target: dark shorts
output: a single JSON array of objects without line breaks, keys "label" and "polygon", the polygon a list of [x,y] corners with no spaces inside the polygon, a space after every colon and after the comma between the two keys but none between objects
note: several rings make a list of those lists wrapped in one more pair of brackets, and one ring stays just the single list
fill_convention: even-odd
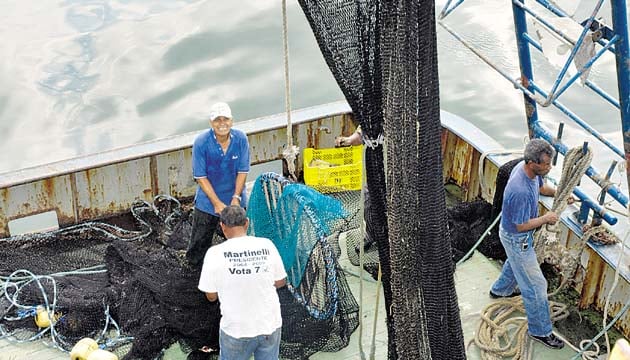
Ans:
[{"label": "dark shorts", "polygon": [[196,266],[202,265],[205,254],[212,244],[212,240],[215,233],[223,238],[224,236],[219,225],[219,217],[206,213],[195,208],[193,212],[192,227],[192,233],[186,255],[186,257],[191,265]]}]

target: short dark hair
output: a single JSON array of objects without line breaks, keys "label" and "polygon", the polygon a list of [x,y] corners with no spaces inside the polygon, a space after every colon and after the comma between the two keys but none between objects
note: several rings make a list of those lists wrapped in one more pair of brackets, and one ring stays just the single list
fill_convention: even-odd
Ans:
[{"label": "short dark hair", "polygon": [[237,205],[231,205],[226,207],[221,211],[220,215],[220,219],[221,223],[228,227],[244,226],[247,222],[247,218],[245,210],[241,207]]},{"label": "short dark hair", "polygon": [[539,164],[543,161],[543,155],[547,155],[552,159],[555,155],[555,150],[550,143],[543,139],[536,138],[529,141],[525,148],[524,157],[525,163],[532,161]]}]

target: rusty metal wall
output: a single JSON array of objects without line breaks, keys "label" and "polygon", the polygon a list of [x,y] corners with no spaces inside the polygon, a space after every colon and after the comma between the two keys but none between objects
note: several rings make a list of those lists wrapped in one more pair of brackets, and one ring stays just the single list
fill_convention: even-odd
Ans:
[{"label": "rusty metal wall", "polygon": [[[178,197],[192,197],[196,188],[191,169],[192,155],[191,143],[194,136],[189,134],[178,138],[172,138],[137,146],[137,153],[132,147],[119,151],[112,151],[86,157],[78,162],[74,160],[57,163],[53,166],[16,172],[0,179],[0,238],[9,237],[8,221],[50,211],[56,211],[61,226],[111,216],[128,211],[134,200],[139,199],[150,201],[156,194],[168,194]],[[336,136],[354,131],[351,114],[338,112],[350,111],[344,107],[323,108],[313,108],[297,113],[297,120],[292,127],[294,144],[304,147],[332,147]],[[251,150],[251,160],[253,165],[281,159],[282,150],[286,143],[286,129],[283,116],[257,119],[237,124],[247,132]],[[21,181],[19,174],[32,174],[33,181]],[[301,156],[298,156],[298,169],[301,169]]]},{"label": "rusty metal wall", "polygon": [[487,187],[494,188],[494,178],[498,169],[494,163],[487,161],[484,164],[484,168],[497,169],[493,171],[485,171],[482,179],[479,178],[478,169],[480,154],[474,146],[447,129],[443,129],[442,134],[443,179],[445,184],[451,183],[457,185],[460,189],[460,196],[462,201],[471,201],[476,199],[483,195],[486,200],[492,202],[492,197],[485,197],[489,194],[481,194],[481,188],[480,181],[484,181]]}]

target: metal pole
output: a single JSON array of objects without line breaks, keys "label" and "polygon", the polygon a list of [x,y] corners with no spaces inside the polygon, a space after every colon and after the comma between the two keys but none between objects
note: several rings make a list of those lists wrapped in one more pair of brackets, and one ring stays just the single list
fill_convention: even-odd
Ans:
[{"label": "metal pole", "polygon": [[[529,46],[527,39],[524,36],[527,32],[526,12],[521,8],[513,3],[512,5],[518,52],[521,75],[521,84],[533,93],[534,89],[529,84],[530,80],[533,80],[533,72]],[[534,137],[533,125],[538,121],[536,101],[526,94],[524,94],[525,111],[526,115],[530,138]]]},{"label": "metal pole", "polygon": [[613,32],[621,38],[615,46],[615,50],[617,71],[617,77],[620,105],[620,109],[625,157],[626,161],[626,170],[629,189],[630,189],[630,42],[629,38],[627,6],[626,0],[613,0],[611,4],[612,12]]}]

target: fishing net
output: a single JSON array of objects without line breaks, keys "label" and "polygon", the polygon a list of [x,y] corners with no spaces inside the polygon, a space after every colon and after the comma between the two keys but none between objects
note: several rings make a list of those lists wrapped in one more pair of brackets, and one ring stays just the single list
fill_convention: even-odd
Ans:
[{"label": "fishing net", "polygon": [[[362,129],[366,150],[365,163],[368,187],[371,197],[370,219],[374,231],[370,233],[376,241],[381,265],[385,303],[387,309],[388,355],[389,359],[464,359],[465,354],[453,274],[454,269],[446,221],[446,208],[442,180],[437,55],[434,1],[407,1],[299,0],[325,59]],[[387,163],[385,159],[383,142],[387,151]],[[387,179],[384,170],[385,162],[387,167]]]},{"label": "fishing net", "polygon": [[250,222],[250,234],[271,239],[278,249],[288,275],[287,286],[279,291],[283,320],[281,355],[282,359],[304,359],[318,351],[337,351],[346,346],[352,333],[358,325],[358,306],[349,288],[338,261],[340,254],[339,235],[347,230],[356,223],[356,197],[347,193],[336,193],[338,199],[324,195],[312,188],[301,184],[292,183],[281,176],[273,173],[265,173],[258,177],[253,187],[247,211]]},{"label": "fishing net", "polygon": [[[89,222],[46,233],[18,236],[0,241],[0,272],[3,282],[3,295],[0,301],[0,330],[3,337],[17,342],[44,339],[62,350],[70,351],[77,341],[85,337],[93,338],[103,347],[125,359],[148,359],[157,357],[177,340],[185,351],[191,351],[205,345],[217,348],[219,311],[217,305],[208,302],[203,294],[196,289],[200,271],[188,267],[182,257],[192,228],[189,219],[190,209],[186,209],[174,198],[159,195],[152,203],[138,201],[133,204],[130,217],[110,220],[136,229],[128,231],[120,226],[102,222]],[[34,322],[42,311],[50,321],[45,325]]]},{"label": "fishing net", "polygon": [[[495,191],[492,205],[484,200],[480,200],[459,203],[448,209],[447,213],[448,217],[448,224],[453,252],[453,258],[455,262],[459,261],[475,244],[481,237],[484,233],[501,213],[504,190],[512,170],[523,158],[518,158],[507,162],[499,167],[495,181]],[[507,257],[499,238],[499,224],[498,222],[489,230],[487,235],[479,245],[477,250],[487,257],[498,260],[505,261]]]},{"label": "fishing net", "polygon": [[[19,342],[43,339],[68,352],[83,337],[93,338],[103,347],[124,359],[151,359],[160,357],[176,341],[190,359],[212,359],[217,357],[220,312],[217,302],[211,304],[197,288],[200,268],[188,266],[184,253],[191,233],[191,208],[182,205],[174,198],[158,196],[153,203],[138,201],[132,206],[130,214],[102,222],[89,222],[46,233],[18,236],[0,241],[0,275],[3,281],[3,294],[0,298],[0,336]],[[279,249],[289,275],[289,286],[279,290],[283,319],[281,353],[282,359],[303,359],[318,351],[337,351],[346,346],[352,333],[358,325],[358,307],[337,261],[342,252],[339,242],[340,234],[359,226],[357,192],[337,192],[333,197],[324,195],[306,186],[292,183],[270,172],[257,180],[249,202],[248,212],[255,235],[271,238]],[[48,325],[34,322],[42,311],[48,315]],[[203,346],[213,351],[202,353]]]}]

